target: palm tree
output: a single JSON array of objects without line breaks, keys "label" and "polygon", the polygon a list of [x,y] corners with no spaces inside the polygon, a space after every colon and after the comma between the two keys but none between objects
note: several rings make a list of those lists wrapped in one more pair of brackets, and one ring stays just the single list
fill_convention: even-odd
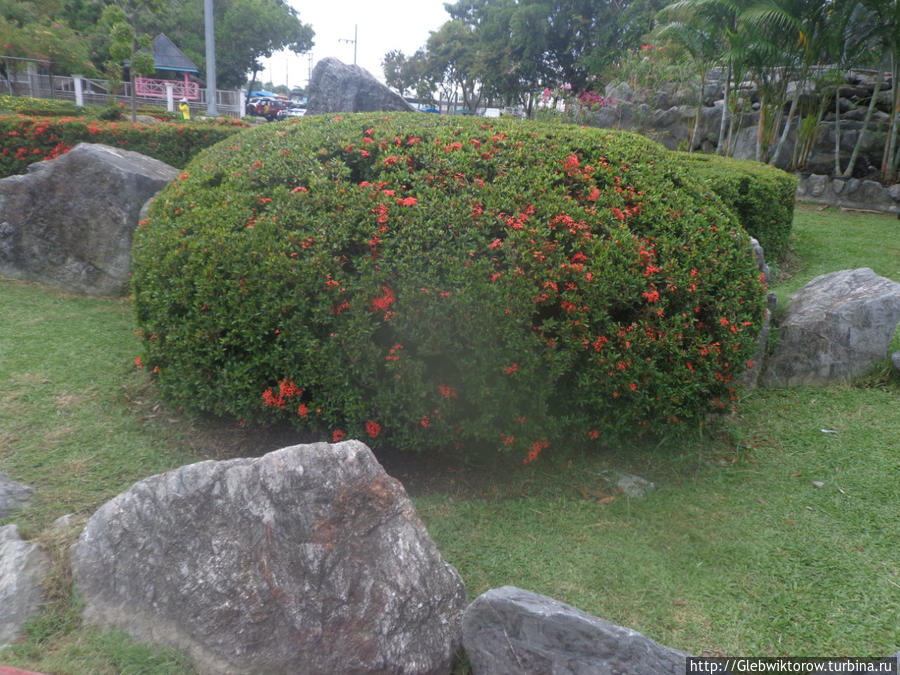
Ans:
[{"label": "palm tree", "polygon": [[657,39],[671,42],[682,48],[690,57],[694,65],[698,77],[697,98],[697,106],[688,151],[692,152],[695,146],[701,122],[704,99],[704,90],[709,70],[716,61],[718,54],[717,44],[710,32],[700,25],[678,21],[673,21],[662,26],[655,32]]},{"label": "palm tree", "polygon": [[718,62],[724,64],[725,73],[724,103],[720,124],[717,153],[726,154],[728,143],[725,142],[725,130],[728,123],[729,106],[732,101],[731,87],[732,81],[741,81],[743,73],[743,62],[740,57],[745,43],[744,37],[738,18],[749,0],[678,0],[666,6],[657,16],[664,21],[668,17],[682,17],[684,21],[697,22],[704,27],[710,38],[711,46],[718,46]]}]

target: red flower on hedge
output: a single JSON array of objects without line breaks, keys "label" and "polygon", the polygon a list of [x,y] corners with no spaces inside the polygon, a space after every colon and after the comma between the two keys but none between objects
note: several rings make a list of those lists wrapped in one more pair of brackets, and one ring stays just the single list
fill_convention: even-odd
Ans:
[{"label": "red flower on hedge", "polygon": [[418,202],[417,198],[413,197],[402,198],[397,200],[397,204],[401,206],[415,206]]},{"label": "red flower on hedge", "polygon": [[642,295],[650,304],[654,303],[658,301],[660,297],[658,290],[654,289],[650,291],[642,293]]},{"label": "red flower on hedge", "polygon": [[341,442],[345,436],[345,432],[341,429],[337,429],[333,431],[332,438],[332,442],[335,443]]},{"label": "red flower on hedge", "polygon": [[382,286],[383,295],[375,298],[371,301],[370,308],[374,313],[382,312],[387,319],[392,313],[389,308],[395,303],[396,298],[392,290],[389,286]]},{"label": "red flower on hedge", "polygon": [[381,428],[379,424],[376,421],[368,420],[365,425],[366,430],[370,437],[374,439],[380,434]]}]

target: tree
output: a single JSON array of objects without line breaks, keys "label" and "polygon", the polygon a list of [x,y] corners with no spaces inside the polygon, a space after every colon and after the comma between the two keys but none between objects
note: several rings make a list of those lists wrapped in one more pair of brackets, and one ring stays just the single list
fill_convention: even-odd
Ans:
[{"label": "tree", "polygon": [[131,121],[136,121],[136,104],[135,75],[152,75],[156,69],[151,47],[152,39],[150,35],[140,31],[139,22],[147,15],[162,11],[164,0],[116,0],[116,4],[108,5],[102,15],[103,23],[109,25],[112,42],[110,46],[111,68],[114,69],[127,61],[131,86]]},{"label": "tree", "polygon": [[427,69],[434,79],[443,86],[448,97],[457,92],[462,94],[464,108],[474,111],[481,101],[483,71],[480,67],[478,37],[473,27],[458,19],[447,22],[437,31],[431,34],[427,43]]},{"label": "tree", "polygon": [[[215,39],[217,47],[216,58],[216,81],[220,88],[243,87],[248,81],[249,73],[251,83],[263,68],[260,61],[285,48],[299,54],[307,51],[313,46],[313,31],[311,26],[302,23],[296,11],[283,0],[216,0],[214,4]],[[150,25],[154,33],[165,33],[203,71],[205,67],[205,46],[203,4],[195,0],[167,0],[167,11],[154,17]]]},{"label": "tree", "polygon": [[659,39],[667,40],[677,45],[689,55],[698,76],[697,95],[697,107],[690,141],[688,147],[689,152],[693,151],[696,143],[699,128],[701,123],[704,100],[704,91],[708,72],[717,58],[719,51],[714,37],[707,27],[696,24],[673,21],[659,28],[657,35]]}]

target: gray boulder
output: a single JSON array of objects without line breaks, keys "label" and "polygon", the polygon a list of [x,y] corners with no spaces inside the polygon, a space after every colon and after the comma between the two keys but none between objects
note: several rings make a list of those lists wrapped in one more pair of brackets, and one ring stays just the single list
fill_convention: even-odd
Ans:
[{"label": "gray boulder", "polygon": [[406,111],[416,111],[402,97],[380,82],[367,71],[356,65],[347,65],[335,58],[329,57],[318,62],[311,75],[308,97],[307,114],[318,114],[340,112]]},{"label": "gray boulder", "polygon": [[122,295],[128,290],[132,235],[142,205],[178,174],[178,170],[162,162],[140,154],[103,145],[83,143],[56,159],[31,164],[27,174],[0,179],[0,275],[40,282],[73,292],[91,295]]},{"label": "gray boulder", "polygon": [[333,445],[322,443],[284,448],[258,458],[200,462],[143,480],[101,507],[88,522],[72,551],[72,566],[87,622],[124,630],[138,640],[158,643],[188,652],[198,670],[205,673],[447,673],[460,638],[467,593],[457,571],[443,561],[400,483],[388,476],[364,443],[350,441]]},{"label": "gray boulder", "polygon": [[31,488],[21,483],[11,480],[0,470],[0,518],[5,518],[16,510],[21,508],[27,504],[30,499],[33,492]]},{"label": "gray boulder", "polygon": [[894,352],[891,356],[891,361],[894,368],[900,373],[900,351]]},{"label": "gray boulder", "polygon": [[49,560],[36,543],[23,541],[16,525],[12,524],[0,528],[0,646],[12,643],[20,636],[23,626],[40,608],[42,601],[41,583],[49,570]]},{"label": "gray boulder", "polygon": [[467,608],[463,622],[463,641],[474,675],[520,675],[526,673],[555,673],[573,675],[647,675],[681,675],[685,673],[688,654],[661,645],[633,630],[615,625],[551,598],[510,586],[506,586],[483,593]]},{"label": "gray boulder", "polygon": [[767,386],[789,386],[840,381],[860,374],[886,357],[888,347],[900,320],[900,284],[876,275],[869,267],[832,273],[817,277],[789,298],[785,315],[779,326],[779,339],[761,377],[761,383]]}]

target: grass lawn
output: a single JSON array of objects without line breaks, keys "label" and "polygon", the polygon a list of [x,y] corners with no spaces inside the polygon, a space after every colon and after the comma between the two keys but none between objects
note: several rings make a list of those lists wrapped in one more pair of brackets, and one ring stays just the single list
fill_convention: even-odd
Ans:
[{"label": "grass lawn", "polygon": [[[900,649],[900,377],[886,364],[847,386],[755,391],[744,397],[738,413],[693,438],[589,452],[580,447],[548,449],[539,462],[524,467],[508,456],[476,460],[384,457],[387,468],[405,483],[441,552],[462,574],[472,599],[489,588],[510,584],[556,597],[591,613],[642,632],[662,643],[700,655],[886,655]],[[104,633],[82,626],[63,552],[71,539],[50,532],[52,520],[69,512],[84,520],[102,503],[143,477],[196,460],[265,452],[292,440],[280,434],[255,434],[227,422],[189,421],[155,400],[146,376],[132,363],[139,350],[128,300],[78,298],[30,284],[0,279],[0,471],[37,489],[31,507],[0,523],[17,522],[25,535],[45,543],[55,562],[45,612],[31,623],[25,639],[0,653],[0,664],[51,673],[187,673],[191,668],[175,653],[136,645],[119,633]],[[900,225],[895,217],[797,207],[792,254],[776,270],[780,300],[820,273],[864,266],[900,281]],[[613,490],[612,479],[623,470],[654,481],[658,489],[642,499],[627,499]]]}]

